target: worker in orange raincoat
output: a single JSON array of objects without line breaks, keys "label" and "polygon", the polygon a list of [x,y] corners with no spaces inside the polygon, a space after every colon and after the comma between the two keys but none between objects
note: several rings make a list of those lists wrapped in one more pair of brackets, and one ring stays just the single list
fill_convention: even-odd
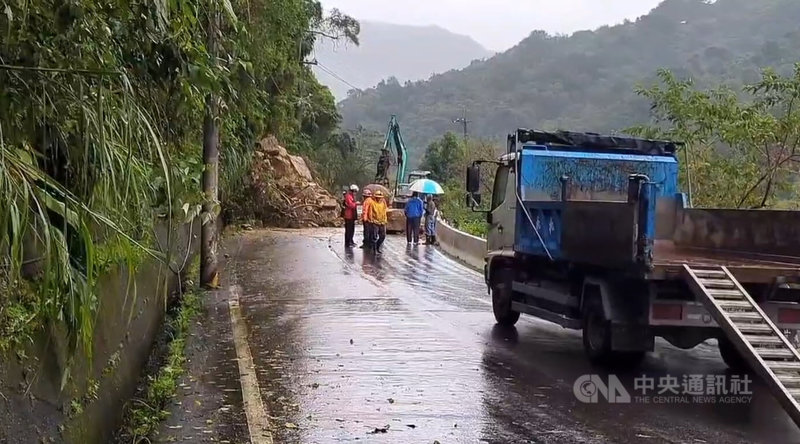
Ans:
[{"label": "worker in orange raincoat", "polygon": [[372,194],[371,190],[365,189],[363,192],[363,198],[361,219],[363,226],[363,241],[360,248],[363,249],[372,248],[373,242],[373,233],[372,226],[369,220],[371,204],[373,203]]},{"label": "worker in orange raincoat", "polygon": [[386,237],[386,226],[388,221],[387,216],[387,205],[382,191],[378,190],[374,194],[373,202],[370,204],[369,221],[372,226],[373,234],[372,238],[375,242],[373,248],[375,252],[380,253],[382,252],[382,245]]}]

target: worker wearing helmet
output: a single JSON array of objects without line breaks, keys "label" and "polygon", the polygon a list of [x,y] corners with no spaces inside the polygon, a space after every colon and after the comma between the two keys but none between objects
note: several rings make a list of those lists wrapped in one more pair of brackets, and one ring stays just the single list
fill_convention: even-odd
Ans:
[{"label": "worker wearing helmet", "polygon": [[369,220],[371,204],[373,203],[372,192],[368,189],[363,190],[363,198],[361,219],[363,226],[363,242],[360,248],[362,249],[371,248],[372,244],[373,233],[371,224]]},{"label": "worker wearing helmet", "polygon": [[373,238],[375,241],[374,247],[375,252],[380,253],[386,237],[387,213],[387,205],[382,191],[380,190],[375,191],[373,201],[370,205],[370,212],[369,222],[371,223],[373,232]]},{"label": "worker wearing helmet", "polygon": [[345,237],[344,241],[346,249],[356,246],[353,240],[355,229],[355,222],[358,217],[357,211],[358,203],[356,200],[356,194],[359,189],[357,185],[353,184],[345,196],[343,217],[345,222]]}]

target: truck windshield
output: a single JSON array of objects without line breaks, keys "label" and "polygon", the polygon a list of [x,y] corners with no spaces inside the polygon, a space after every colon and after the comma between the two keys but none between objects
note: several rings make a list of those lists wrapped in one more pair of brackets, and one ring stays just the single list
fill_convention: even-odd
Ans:
[{"label": "truck windshield", "polygon": [[509,174],[509,166],[500,165],[497,170],[493,188],[492,203],[491,210],[493,211],[497,208],[504,202],[506,195],[506,191]]}]

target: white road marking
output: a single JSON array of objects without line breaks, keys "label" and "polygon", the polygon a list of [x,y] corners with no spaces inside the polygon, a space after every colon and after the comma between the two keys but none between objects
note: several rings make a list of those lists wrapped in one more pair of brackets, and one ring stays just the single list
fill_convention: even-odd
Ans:
[{"label": "white road marking", "polygon": [[246,414],[251,444],[273,444],[273,439],[270,430],[267,410],[263,403],[250,347],[247,338],[247,331],[239,303],[240,287],[235,285],[230,287],[229,311],[239,370],[244,409]]}]

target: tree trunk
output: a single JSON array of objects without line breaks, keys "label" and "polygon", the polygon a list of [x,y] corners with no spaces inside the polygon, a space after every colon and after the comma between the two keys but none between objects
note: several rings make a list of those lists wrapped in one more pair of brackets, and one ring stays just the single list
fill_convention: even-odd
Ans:
[{"label": "tree trunk", "polygon": [[[219,153],[218,149],[219,135],[219,129],[217,121],[218,113],[217,101],[213,93],[208,93],[205,102],[205,114],[203,126],[203,161],[204,165],[203,180],[204,201],[202,210],[200,283],[204,288],[217,288],[219,283],[217,254],[218,246],[218,237],[216,217],[218,201]],[[217,11],[210,11],[208,21],[208,48],[212,58],[216,60],[216,29]]]},{"label": "tree trunk", "polygon": [[771,194],[774,180],[774,174],[775,173],[771,174],[767,183],[765,191],[760,205],[758,208],[762,208],[766,207],[766,204]]}]

